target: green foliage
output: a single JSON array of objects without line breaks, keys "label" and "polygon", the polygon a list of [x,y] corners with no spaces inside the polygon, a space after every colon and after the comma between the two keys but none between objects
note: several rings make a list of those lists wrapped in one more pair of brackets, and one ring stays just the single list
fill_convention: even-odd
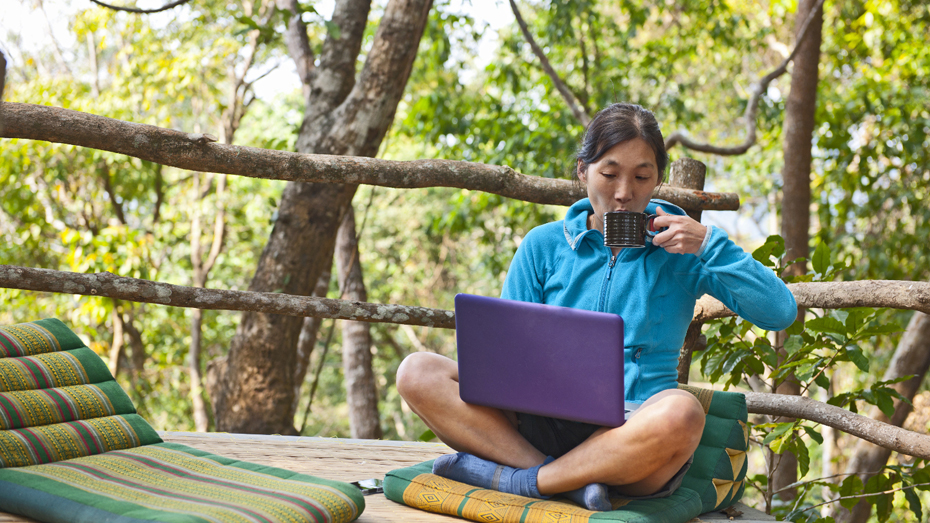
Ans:
[{"label": "green foliage", "polygon": [[[882,311],[864,307],[833,311],[795,324],[786,330],[782,350],[772,345],[769,334],[740,319],[727,319],[713,322],[706,332],[709,342],[700,359],[702,374],[713,383],[723,381],[726,388],[739,385],[753,379],[762,381],[772,392],[780,381],[791,378],[800,381],[802,394],[828,396],[827,403],[856,412],[865,404],[876,405],[888,418],[894,414],[894,400],[911,403],[890,385],[913,378],[909,376],[879,382],[834,394],[836,369],[851,365],[866,376],[874,372],[870,358],[863,349],[877,339],[903,330],[898,324],[887,322]],[[816,507],[809,499],[817,486],[829,488],[847,509],[868,495],[865,499],[874,506],[880,522],[887,521],[891,515],[896,491],[901,489],[910,510],[922,521],[922,502],[912,489],[930,490],[930,469],[925,470],[918,463],[909,466],[889,465],[885,471],[870,478],[864,486],[858,476],[849,476],[839,484],[823,479],[802,482],[803,491],[785,518],[794,521],[815,521],[812,511]],[[752,427],[762,445],[775,453],[792,452],[797,458],[801,479],[811,471],[811,456],[824,441],[815,423],[801,419],[791,421],[755,423]],[[814,273],[798,277],[802,281],[823,281],[841,277],[846,267],[834,258],[830,248],[821,243],[815,250],[812,259]],[[753,253],[754,258],[778,271],[791,262],[785,262],[783,242],[780,237],[771,237]],[[755,483],[763,488],[767,482],[756,476]]]}]

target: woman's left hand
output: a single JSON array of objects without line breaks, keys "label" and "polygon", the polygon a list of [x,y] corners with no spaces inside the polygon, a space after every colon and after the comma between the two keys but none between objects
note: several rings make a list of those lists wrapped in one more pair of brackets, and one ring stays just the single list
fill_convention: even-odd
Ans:
[{"label": "woman's left hand", "polygon": [[697,253],[702,244],[708,228],[686,215],[674,215],[666,213],[662,208],[658,207],[656,213],[659,216],[652,221],[656,230],[664,228],[668,228],[654,237],[651,242],[657,246],[663,248],[670,253],[685,254],[692,254]]}]

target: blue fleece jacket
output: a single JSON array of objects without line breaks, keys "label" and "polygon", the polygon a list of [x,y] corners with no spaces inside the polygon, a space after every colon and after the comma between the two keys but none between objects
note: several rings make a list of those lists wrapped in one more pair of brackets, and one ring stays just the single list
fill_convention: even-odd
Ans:
[{"label": "blue fleece jacket", "polygon": [[[641,403],[657,392],[677,387],[677,359],[698,298],[705,294],[715,297],[736,313],[756,325],[769,330],[782,330],[792,325],[797,313],[795,298],[775,274],[733,243],[722,229],[708,226],[709,237],[701,254],[673,254],[650,243],[644,248],[623,248],[614,259],[600,231],[587,229],[587,217],[594,211],[587,198],[570,207],[564,220],[536,227],[524,238],[513,259],[503,287],[502,298],[620,314],[624,321],[625,399],[631,403]],[[659,204],[669,214],[686,214],[678,207],[662,200],[652,200],[645,211],[654,215]]]}]

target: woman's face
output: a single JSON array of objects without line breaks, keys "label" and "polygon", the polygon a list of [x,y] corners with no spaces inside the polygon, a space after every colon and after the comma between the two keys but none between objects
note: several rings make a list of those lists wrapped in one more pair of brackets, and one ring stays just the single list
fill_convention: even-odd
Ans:
[{"label": "woman's face", "polygon": [[578,169],[579,180],[586,185],[588,196],[595,212],[589,219],[589,228],[595,228],[603,232],[603,216],[605,212],[621,210],[627,211],[644,212],[658,183],[658,171],[654,151],[644,140],[638,138],[614,145],[596,162],[588,165],[586,169],[582,169],[579,162]]}]

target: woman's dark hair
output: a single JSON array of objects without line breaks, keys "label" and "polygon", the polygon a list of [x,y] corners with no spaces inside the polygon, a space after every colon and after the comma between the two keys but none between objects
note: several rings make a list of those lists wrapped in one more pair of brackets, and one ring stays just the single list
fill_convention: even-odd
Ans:
[{"label": "woman's dark hair", "polygon": [[[627,103],[615,103],[599,111],[586,129],[577,157],[581,164],[581,169],[586,169],[588,165],[599,160],[601,156],[615,145],[637,138],[644,140],[653,150],[656,158],[659,183],[663,182],[668,161],[668,156],[661,131],[653,113],[638,105]],[[574,178],[577,179],[578,168],[576,165]]]}]

